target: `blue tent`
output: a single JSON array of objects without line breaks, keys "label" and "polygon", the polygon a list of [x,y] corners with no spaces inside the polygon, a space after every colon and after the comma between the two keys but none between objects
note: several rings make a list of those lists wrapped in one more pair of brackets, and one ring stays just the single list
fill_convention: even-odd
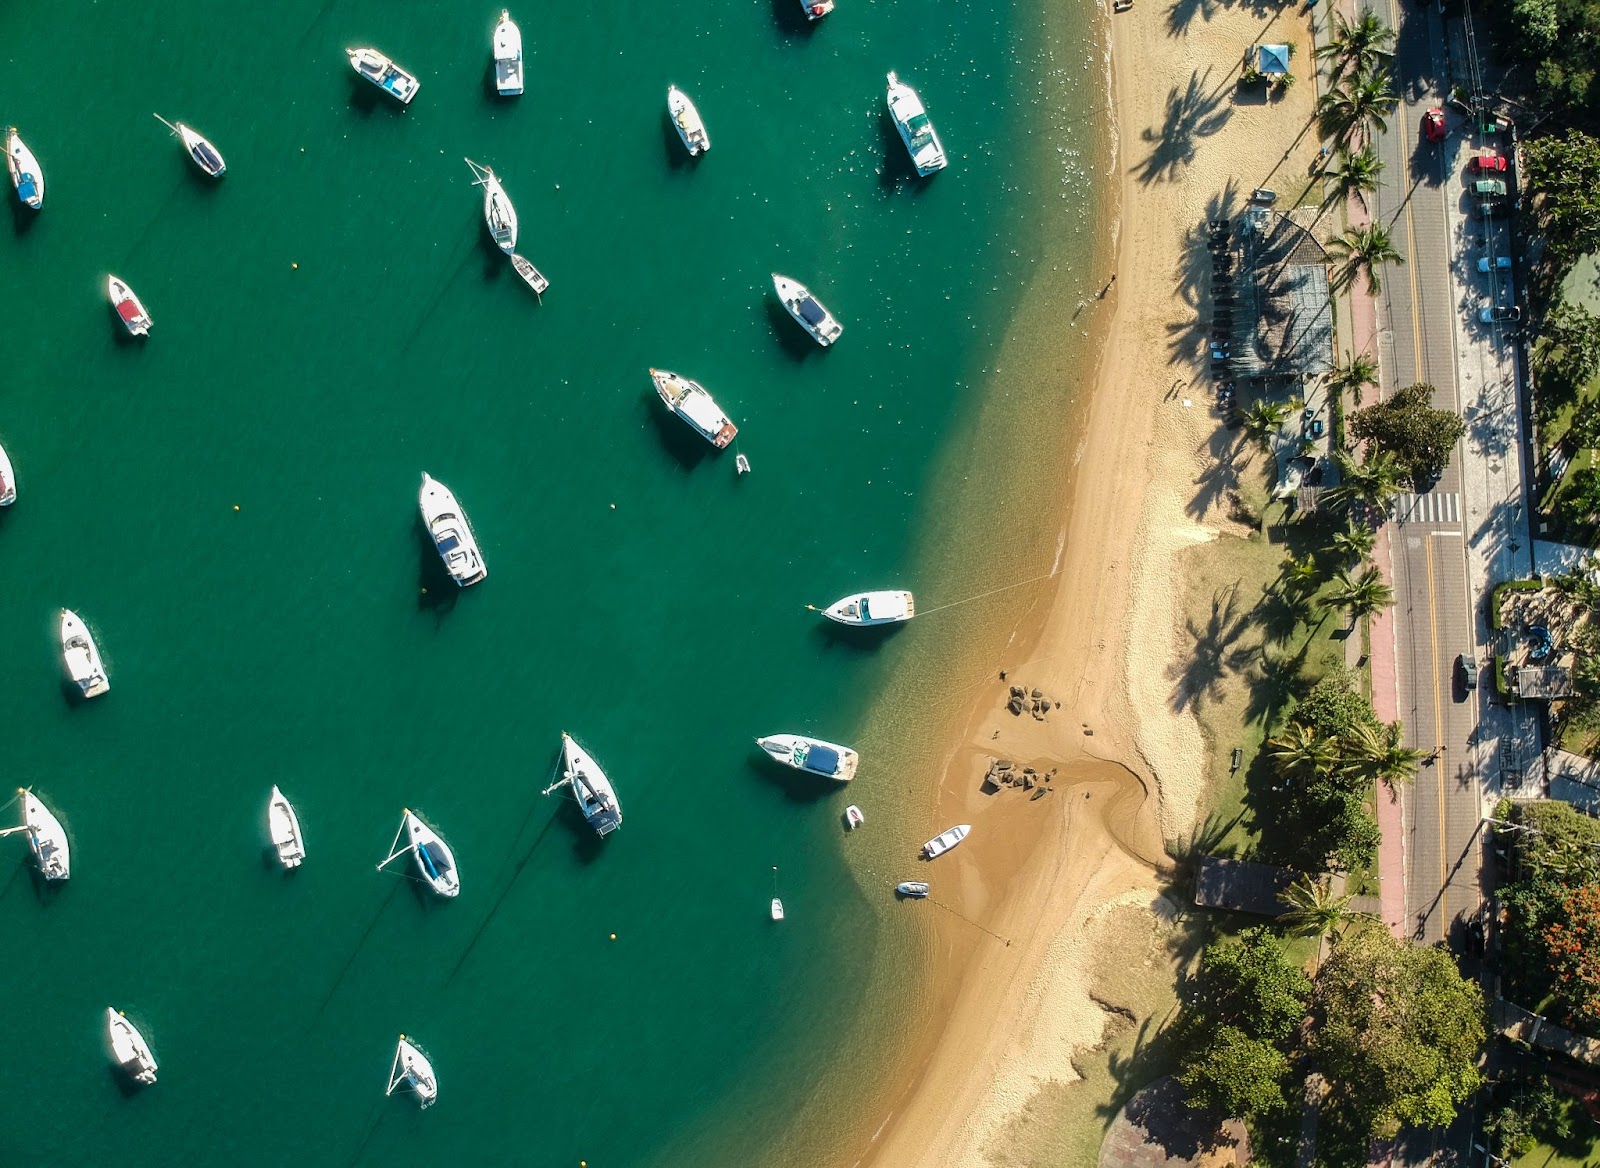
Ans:
[{"label": "blue tent", "polygon": [[1284,44],[1270,45],[1258,45],[1258,68],[1260,73],[1269,76],[1284,75],[1290,73],[1290,47]]}]

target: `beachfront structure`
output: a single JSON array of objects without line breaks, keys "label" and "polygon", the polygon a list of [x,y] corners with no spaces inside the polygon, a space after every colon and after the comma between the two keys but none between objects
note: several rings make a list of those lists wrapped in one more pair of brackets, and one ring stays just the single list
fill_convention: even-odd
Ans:
[{"label": "beachfront structure", "polygon": [[1228,332],[1231,377],[1247,382],[1265,382],[1279,388],[1300,386],[1307,380],[1330,371],[1334,367],[1333,311],[1326,252],[1311,232],[1290,216],[1258,205],[1240,215],[1231,239],[1236,273],[1231,284],[1233,299]]},{"label": "beachfront structure", "polygon": [[1290,72],[1290,46],[1284,44],[1258,45],[1256,66],[1259,73],[1269,79],[1285,76]]}]

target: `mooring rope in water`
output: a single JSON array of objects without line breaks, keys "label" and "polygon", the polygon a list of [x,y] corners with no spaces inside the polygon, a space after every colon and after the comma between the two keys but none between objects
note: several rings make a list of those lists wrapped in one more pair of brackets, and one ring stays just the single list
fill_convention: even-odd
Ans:
[{"label": "mooring rope in water", "polygon": [[[906,898],[924,900],[994,938],[1003,942],[1008,948],[1011,944],[1011,940],[978,923],[946,904],[930,895],[922,898]],[[899,882],[887,877],[868,866],[862,865],[865,871],[888,884],[891,888],[895,888]]]},{"label": "mooring rope in water", "polygon": [[[1019,587],[1049,579],[1060,573],[1058,568],[1050,572],[983,592],[979,594],[920,611],[917,616],[925,616],[998,594]],[[825,610],[809,603],[804,606],[809,611],[818,612]]]}]

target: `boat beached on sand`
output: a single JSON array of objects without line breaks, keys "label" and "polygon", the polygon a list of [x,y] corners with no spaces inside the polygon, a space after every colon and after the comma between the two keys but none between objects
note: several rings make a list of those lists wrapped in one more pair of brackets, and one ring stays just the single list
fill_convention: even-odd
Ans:
[{"label": "boat beached on sand", "polygon": [[841,624],[867,626],[901,623],[911,620],[915,614],[914,596],[910,591],[897,590],[867,592],[845,597],[822,611],[827,618]]},{"label": "boat beached on sand", "polygon": [[450,489],[424,472],[419,498],[419,506],[423,522],[433,540],[446,569],[458,586],[465,587],[481,581],[486,577],[486,566],[467,517]]},{"label": "boat beached on sand", "polygon": [[16,482],[11,462],[3,447],[0,447],[0,506],[9,506],[16,500]]},{"label": "boat beached on sand", "polygon": [[87,627],[79,617],[70,610],[61,609],[60,635],[65,665],[70,676],[76,682],[85,698],[93,698],[109,691],[109,682],[96,644]]},{"label": "boat beached on sand", "polygon": [[219,178],[226,173],[226,164],[220,153],[209,140],[182,122],[171,123],[155,113],[154,117],[179,137],[188,155],[197,168],[210,177]]},{"label": "boat beached on sand", "polygon": [[843,782],[850,782],[855,776],[859,761],[858,753],[850,748],[801,735],[780,734],[756,739],[757,744],[774,759],[795,769]]},{"label": "boat beached on sand", "polygon": [[0,830],[0,837],[24,832],[40,874],[46,881],[65,880],[70,877],[70,846],[66,832],[59,820],[30,790],[19,789],[18,797],[22,804],[23,822],[20,826]]},{"label": "boat beached on sand", "polygon": [[899,883],[896,887],[897,894],[910,898],[926,898],[930,891],[930,886],[927,882],[919,881],[906,881]]},{"label": "boat beached on sand", "polygon": [[787,277],[773,273],[772,278],[777,295],[791,315],[821,346],[827,347],[841,335],[842,327],[832,315],[809,291],[804,285]]},{"label": "boat beached on sand", "polygon": [[403,104],[410,104],[421,84],[416,76],[406,71],[382,53],[369,47],[346,49],[347,56],[352,67],[358,75],[370,82]]},{"label": "boat beached on sand", "polygon": [[890,71],[887,75],[888,86],[887,95],[888,110],[900,134],[919,176],[927,176],[945,167],[947,160],[938,136],[916,91],[898,79],[896,73]]},{"label": "boat beached on sand", "polygon": [[669,85],[668,96],[668,110],[674,125],[689,154],[693,157],[709,151],[710,141],[703,120],[691,99],[674,85]]},{"label": "boat beached on sand", "polygon": [[930,840],[924,845],[922,850],[924,857],[930,860],[950,850],[962,842],[970,833],[971,825],[963,824],[951,828]]},{"label": "boat beached on sand", "polygon": [[561,780],[544,789],[543,794],[547,795],[564,786],[570,786],[580,809],[590,825],[602,839],[620,826],[623,817],[614,789],[604,772],[570,735],[562,733],[564,770]]},{"label": "boat beached on sand", "polygon": [[5,146],[9,173],[19,201],[24,205],[35,210],[42,208],[45,186],[41,168],[36,158],[20,137],[15,127],[9,127],[6,132]]},{"label": "boat beached on sand", "polygon": [[659,395],[668,408],[715,447],[724,449],[737,434],[737,428],[727,417],[708,392],[699,383],[671,372],[651,368],[650,374]]},{"label": "boat beached on sand", "polygon": [[502,10],[492,38],[497,93],[502,96],[520,95],[524,92],[522,39],[520,29],[510,17],[508,10]]},{"label": "boat beached on sand", "polygon": [[417,1098],[421,1109],[425,1109],[436,1100],[438,1088],[431,1062],[403,1033],[399,1040],[385,1096],[390,1095],[402,1084],[409,1086]]},{"label": "boat beached on sand", "polygon": [[147,336],[153,322],[142,302],[127,283],[112,274],[108,279],[108,297],[119,318],[130,334],[137,336]]},{"label": "boat beached on sand", "polygon": [[296,811],[276,785],[272,789],[269,800],[268,817],[269,835],[277,853],[280,863],[286,868],[298,867],[302,863],[306,852]]},{"label": "boat beached on sand", "polygon": [[119,1012],[107,1007],[107,1022],[113,1060],[136,1084],[153,1085],[156,1081],[157,1065],[146,1041],[138,1029]]},{"label": "boat beached on sand", "polygon": [[491,168],[482,166],[469,159],[464,159],[474,174],[474,185],[481,185],[484,189],[483,213],[485,222],[496,245],[508,255],[514,252],[518,233],[518,220],[516,212],[502,185]]},{"label": "boat beached on sand", "polygon": [[408,809],[403,809],[402,822],[394,842],[406,840],[378,865],[379,870],[409,850],[424,881],[440,896],[452,899],[460,893],[459,874],[452,851],[431,827]]}]

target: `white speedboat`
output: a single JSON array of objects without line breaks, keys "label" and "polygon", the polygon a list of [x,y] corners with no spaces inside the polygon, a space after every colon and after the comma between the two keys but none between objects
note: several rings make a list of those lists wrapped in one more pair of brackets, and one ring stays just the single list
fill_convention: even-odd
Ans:
[{"label": "white speedboat", "polygon": [[706,390],[699,383],[669,371],[651,369],[650,374],[659,395],[668,408],[715,447],[724,449],[737,434],[737,427],[732,423]]},{"label": "white speedboat", "polygon": [[832,315],[809,291],[804,285],[774,272],[772,278],[778,296],[791,315],[821,346],[826,347],[838,339],[842,332],[842,327]]},{"label": "white speedboat", "polygon": [[857,753],[853,749],[800,735],[782,734],[757,738],[757,744],[773,758],[795,769],[844,782],[854,780],[859,760]]},{"label": "white speedboat", "polygon": [[460,890],[459,874],[452,851],[433,829],[407,808],[403,815],[401,834],[405,839],[420,874],[436,893],[448,899],[457,896]]},{"label": "white speedboat", "polygon": [[668,96],[668,110],[674,125],[685,147],[691,156],[697,156],[709,151],[710,145],[709,137],[702,119],[692,100],[674,85],[669,85]]},{"label": "white speedboat", "polygon": [[772,920],[776,922],[782,922],[785,918],[784,906],[780,898],[772,897],[770,904],[770,915]]},{"label": "white speedboat", "polygon": [[938,136],[916,91],[898,79],[896,73],[890,72],[887,76],[888,85],[887,96],[888,109],[919,175],[926,176],[946,167],[947,160]]},{"label": "white speedboat", "polygon": [[0,836],[24,832],[41,875],[47,880],[64,880],[70,877],[70,847],[66,831],[57,817],[29,790],[19,788],[18,795],[22,805],[23,823],[17,827],[0,830]]},{"label": "white speedboat", "polygon": [[845,597],[823,610],[823,615],[836,622],[849,625],[867,626],[900,623],[911,620],[915,616],[914,597],[910,591],[897,590],[867,592]]},{"label": "white speedboat", "polygon": [[275,784],[269,797],[268,818],[269,835],[284,868],[292,868],[300,866],[306,854],[298,818],[294,808]]},{"label": "white speedboat", "polygon": [[220,178],[226,173],[226,164],[220,153],[209,140],[182,122],[175,123],[169,122],[158,114],[152,115],[179,137],[190,159],[201,172],[213,178]]},{"label": "white speedboat", "polygon": [[492,38],[497,93],[502,96],[520,95],[524,92],[522,39],[520,29],[510,17],[508,10],[502,10]]},{"label": "white speedboat", "polygon": [[419,499],[421,516],[447,570],[458,586],[465,587],[476,583],[486,578],[486,566],[467,517],[450,489],[424,472]]},{"label": "white speedboat", "polygon": [[527,259],[519,255],[513,254],[510,258],[514,269],[522,280],[538,295],[549,288],[549,280]]},{"label": "white speedboat", "polygon": [[751,472],[751,466],[749,460],[744,454],[741,453],[736,455],[735,462],[736,473],[741,476]]},{"label": "white speedboat", "polygon": [[809,21],[815,21],[832,12],[835,6],[835,0],[800,0],[801,5]]},{"label": "white speedboat", "polygon": [[927,842],[923,847],[923,855],[930,860],[950,850],[962,842],[968,835],[971,829],[970,825],[962,824],[949,829]]},{"label": "white speedboat", "polygon": [[469,159],[465,159],[474,174],[474,184],[483,186],[483,214],[486,225],[496,245],[508,255],[514,252],[518,231],[518,221],[516,212],[503,187],[492,169],[480,165]]},{"label": "white speedboat", "polygon": [[614,788],[601,768],[570,735],[562,733],[564,769],[562,779],[544,790],[545,796],[564,786],[570,786],[581,811],[590,825],[603,838],[621,826],[622,815]]},{"label": "white speedboat", "polygon": [[100,696],[109,690],[109,682],[96,643],[84,622],[72,611],[63,609],[61,613],[60,634],[64,659],[68,673],[80,688],[85,699]]},{"label": "white speedboat", "polygon": [[3,447],[0,447],[0,506],[9,506],[16,500],[16,482],[11,462]]},{"label": "white speedboat", "polygon": [[13,185],[19,201],[28,207],[37,210],[42,207],[45,185],[42,171],[35,156],[22,140],[14,126],[6,130],[7,163]]},{"label": "white speedboat", "polygon": [[403,1033],[399,1040],[385,1096],[390,1095],[403,1084],[408,1086],[418,1099],[419,1107],[425,1109],[436,1100],[438,1089],[437,1082],[431,1062]]},{"label": "white speedboat", "polygon": [[419,80],[379,51],[368,47],[346,49],[348,59],[355,72],[403,104],[409,104],[420,86]]},{"label": "white speedboat", "polygon": [[134,1082],[149,1085],[156,1083],[157,1065],[146,1041],[138,1029],[119,1012],[107,1007],[107,1022],[113,1060]]},{"label": "white speedboat", "polygon": [[113,275],[108,277],[108,296],[120,320],[131,335],[146,336],[153,322],[142,302],[127,283]]},{"label": "white speedboat", "polygon": [[845,818],[847,829],[852,831],[864,823],[864,815],[858,806],[853,804],[846,807]]},{"label": "white speedboat", "polygon": [[902,896],[912,898],[926,898],[930,892],[930,886],[927,882],[919,881],[907,881],[899,883],[896,887],[896,892]]}]

